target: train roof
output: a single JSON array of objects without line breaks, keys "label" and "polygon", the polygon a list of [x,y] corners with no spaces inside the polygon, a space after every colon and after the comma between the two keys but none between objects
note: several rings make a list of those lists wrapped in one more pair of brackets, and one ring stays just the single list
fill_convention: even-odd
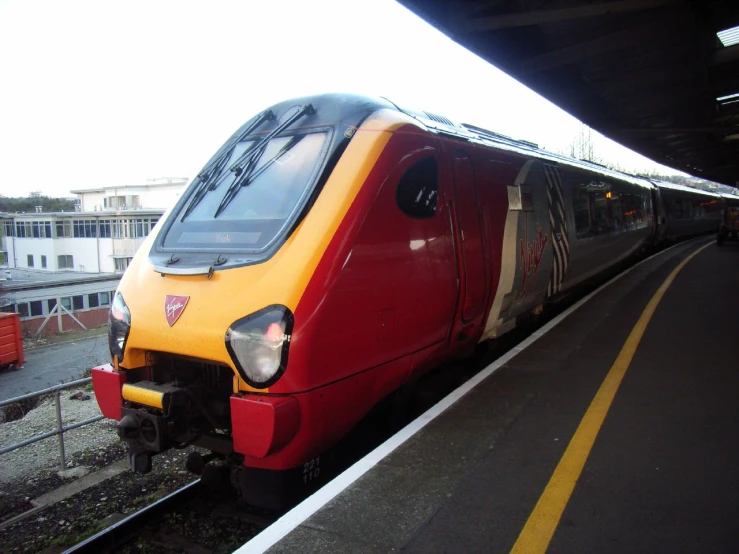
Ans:
[{"label": "train roof", "polygon": [[652,181],[657,187],[664,188],[689,192],[702,195],[708,196],[717,197],[717,198],[723,196],[719,193],[688,186],[660,180],[652,179]]},{"label": "train roof", "polygon": [[[318,110],[320,119],[326,123],[338,120],[350,124],[357,124],[373,111],[384,109],[394,109],[414,119],[429,131],[450,137],[507,151],[548,162],[586,171],[604,178],[613,178],[652,190],[655,186],[652,181],[646,178],[610,169],[605,166],[586,160],[577,159],[548,151],[529,141],[517,139],[471,124],[464,123],[459,124],[446,117],[427,111],[411,109],[400,106],[388,98],[338,93],[328,93],[286,100],[273,105],[270,109],[282,111],[295,107],[296,103],[301,104],[313,104]],[[234,136],[249,125],[248,121]]]},{"label": "train roof", "polygon": [[734,204],[739,205],[739,195],[726,193],[721,193],[721,197],[726,200],[730,202],[733,206]]},{"label": "train roof", "polygon": [[467,123],[457,124],[448,118],[430,112],[409,109],[399,106],[388,99],[384,99],[391,103],[401,112],[414,118],[430,130],[448,136],[532,157],[556,164],[560,164],[598,174],[604,177],[616,178],[638,186],[651,189],[655,186],[649,179],[611,169],[591,161],[573,158],[548,151],[529,141],[517,139]]}]

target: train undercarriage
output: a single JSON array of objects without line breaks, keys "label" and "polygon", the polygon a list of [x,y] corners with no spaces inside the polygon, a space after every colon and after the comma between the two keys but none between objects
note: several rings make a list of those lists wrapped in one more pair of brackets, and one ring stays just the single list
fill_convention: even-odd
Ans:
[{"label": "train undercarriage", "polygon": [[263,457],[288,442],[297,430],[297,402],[289,397],[274,398],[262,395],[234,395],[234,374],[229,367],[157,353],[155,363],[147,367],[126,371],[116,371],[109,365],[94,368],[92,372],[94,386],[104,416],[118,420],[117,434],[127,443],[132,470],[143,474],[151,471],[153,457],[172,448],[179,449],[195,446],[208,452],[192,451],[185,464],[189,471],[200,476],[204,484],[210,488],[228,487],[236,490],[247,504],[270,509],[281,509],[316,487],[319,481],[303,487],[303,467],[280,471],[246,467],[245,460],[248,455]]}]

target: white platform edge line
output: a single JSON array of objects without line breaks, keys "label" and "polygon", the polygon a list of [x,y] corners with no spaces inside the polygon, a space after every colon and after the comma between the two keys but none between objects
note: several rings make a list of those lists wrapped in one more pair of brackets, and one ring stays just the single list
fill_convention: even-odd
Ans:
[{"label": "white platform edge line", "polygon": [[465,395],[482,381],[487,378],[573,313],[595,296],[645,263],[668,252],[678,246],[700,240],[694,239],[676,244],[641,261],[617,275],[586,296],[542,327],[452,392],[420,416],[310,496],[239,548],[232,554],[261,554],[273,546],[392,452]]}]

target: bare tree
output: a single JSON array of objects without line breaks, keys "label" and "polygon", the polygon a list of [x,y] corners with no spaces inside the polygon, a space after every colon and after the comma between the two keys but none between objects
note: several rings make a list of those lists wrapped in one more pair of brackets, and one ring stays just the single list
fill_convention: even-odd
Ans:
[{"label": "bare tree", "polygon": [[597,163],[602,163],[600,158],[596,155],[592,132],[588,126],[581,124],[578,132],[565,149],[561,153],[572,157]]}]

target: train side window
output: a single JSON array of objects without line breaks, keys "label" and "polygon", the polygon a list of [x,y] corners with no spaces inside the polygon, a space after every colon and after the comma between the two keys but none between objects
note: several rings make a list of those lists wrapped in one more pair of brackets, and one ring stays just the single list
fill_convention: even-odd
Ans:
[{"label": "train side window", "polygon": [[587,190],[582,186],[576,186],[573,191],[573,206],[574,210],[576,234],[581,238],[591,236],[593,233],[592,229],[589,196]]},{"label": "train side window", "polygon": [[614,231],[620,231],[624,229],[623,207],[622,196],[619,192],[613,191],[610,201],[611,215],[613,222]]},{"label": "train side window", "polygon": [[593,209],[593,226],[594,234],[604,234],[613,231],[614,227],[614,223],[611,211],[611,206],[612,192],[607,190],[602,190],[590,193],[591,205]]},{"label": "train side window", "polygon": [[407,170],[401,178],[398,184],[396,194],[396,201],[402,212],[411,217],[421,219],[430,218],[436,215],[438,191],[438,167],[435,158],[427,157],[416,163]]}]

